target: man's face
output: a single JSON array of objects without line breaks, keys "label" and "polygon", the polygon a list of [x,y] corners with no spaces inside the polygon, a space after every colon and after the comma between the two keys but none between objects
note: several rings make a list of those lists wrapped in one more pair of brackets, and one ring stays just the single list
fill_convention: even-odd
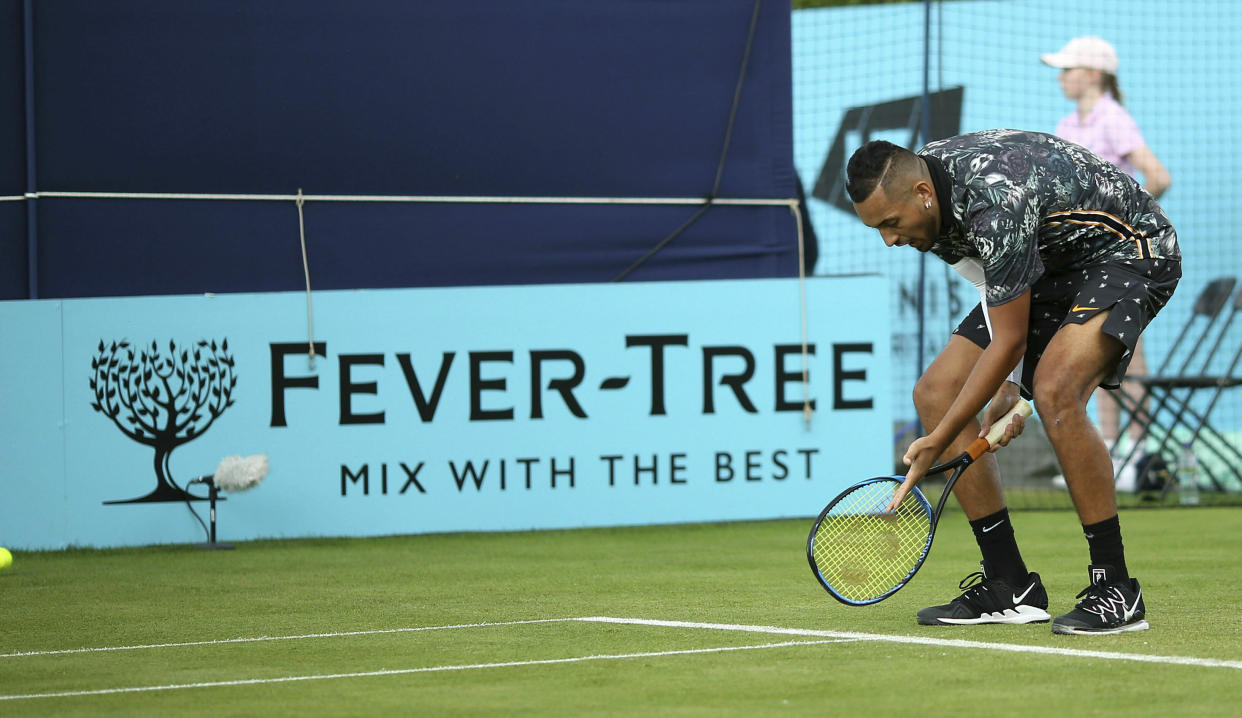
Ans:
[{"label": "man's face", "polygon": [[883,187],[878,186],[867,199],[854,205],[856,212],[864,224],[878,230],[887,246],[913,246],[921,252],[927,252],[932,246],[938,233],[938,217],[933,208],[929,209],[925,205],[926,200],[917,192],[911,191],[896,199],[889,197]]}]

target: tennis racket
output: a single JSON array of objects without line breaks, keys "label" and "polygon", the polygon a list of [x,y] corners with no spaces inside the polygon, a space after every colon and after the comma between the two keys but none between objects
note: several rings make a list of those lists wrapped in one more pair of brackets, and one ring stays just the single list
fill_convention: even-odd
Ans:
[{"label": "tennis racket", "polygon": [[[998,442],[1011,421],[1007,419],[997,421],[986,436],[978,438],[959,457],[929,468],[927,476],[952,471],[934,511],[924,494],[915,485],[893,513],[886,510],[905,477],[896,475],[867,479],[848,488],[831,501],[815,520],[807,539],[807,557],[816,579],[835,598],[848,605],[860,606],[876,603],[892,595],[912,579],[928,555],[939,519],[954,485],[965,469]],[[1027,402],[1020,400],[1008,416],[1030,416],[1033,410]]]}]

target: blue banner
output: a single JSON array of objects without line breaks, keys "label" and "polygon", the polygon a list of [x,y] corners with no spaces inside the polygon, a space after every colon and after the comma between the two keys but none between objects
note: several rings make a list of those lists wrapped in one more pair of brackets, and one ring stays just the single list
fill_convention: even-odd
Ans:
[{"label": "blue banner", "polygon": [[206,493],[192,478],[211,474],[224,456],[267,454],[272,470],[257,488],[226,496],[217,509],[220,540],[551,528],[810,516],[848,482],[891,470],[888,285],[877,277],[813,280],[806,283],[808,384],[804,387],[799,283],[795,279],[322,292],[313,296],[313,361],[309,355],[307,296],[299,293],[248,294],[0,303],[0,329],[13,350],[0,356],[7,410],[0,416],[10,474],[0,512],[0,543],[24,549],[190,542],[204,538],[183,498]]}]

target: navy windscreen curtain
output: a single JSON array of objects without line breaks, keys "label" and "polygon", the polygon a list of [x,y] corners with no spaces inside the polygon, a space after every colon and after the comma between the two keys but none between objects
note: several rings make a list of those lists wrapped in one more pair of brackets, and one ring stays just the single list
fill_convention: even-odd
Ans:
[{"label": "navy windscreen curtain", "polygon": [[[4,192],[24,192],[23,23],[33,29],[37,175],[37,243],[38,295],[53,297],[289,290],[303,287],[296,207],[291,201],[58,198],[64,192],[321,195],[578,197],[705,197],[715,181],[755,7],[753,0],[630,0],[619,2],[331,2],[320,0],[191,3],[36,0],[30,17],[8,10],[2,30],[18,39],[4,50],[0,92],[14,100],[0,127]],[[312,283],[318,288],[388,287],[609,281],[688,219],[696,207],[647,205],[553,205],[313,202],[304,205]],[[760,6],[717,197],[782,199],[795,196],[792,150],[789,4],[765,0]],[[796,275],[795,221],[786,206],[714,207],[628,279],[678,279]],[[23,201],[0,204],[3,298],[25,297],[26,222]]]}]

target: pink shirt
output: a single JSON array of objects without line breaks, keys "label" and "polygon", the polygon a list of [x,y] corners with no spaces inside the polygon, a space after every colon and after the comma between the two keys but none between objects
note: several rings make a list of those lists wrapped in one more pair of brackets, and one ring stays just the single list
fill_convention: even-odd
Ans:
[{"label": "pink shirt", "polygon": [[1110,94],[1106,92],[1099,99],[1085,120],[1081,120],[1076,110],[1060,120],[1054,134],[1085,147],[1133,176],[1135,172],[1134,166],[1123,157],[1146,144],[1136,123],[1127,111]]}]

